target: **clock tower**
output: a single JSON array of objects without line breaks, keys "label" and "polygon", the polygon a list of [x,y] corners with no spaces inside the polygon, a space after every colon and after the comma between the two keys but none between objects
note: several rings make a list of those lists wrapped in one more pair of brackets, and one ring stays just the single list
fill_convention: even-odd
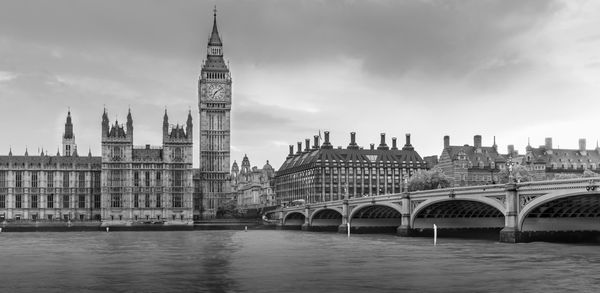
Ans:
[{"label": "clock tower", "polygon": [[206,60],[203,63],[198,85],[200,124],[199,144],[200,148],[199,162],[202,205],[201,211],[196,211],[201,218],[214,218],[220,202],[226,199],[230,193],[228,181],[230,160],[230,117],[232,97],[232,81],[228,67],[223,58],[223,45],[217,29],[215,8],[212,32],[208,41]]}]

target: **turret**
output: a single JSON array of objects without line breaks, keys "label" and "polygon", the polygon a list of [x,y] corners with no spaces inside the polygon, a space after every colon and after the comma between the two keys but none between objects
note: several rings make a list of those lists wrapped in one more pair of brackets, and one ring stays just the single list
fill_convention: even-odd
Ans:
[{"label": "turret", "polygon": [[75,137],[73,131],[73,127],[70,110],[69,109],[65,125],[65,129],[62,140],[63,151],[63,155],[66,156],[72,156],[76,151]]},{"label": "turret", "polygon": [[188,139],[193,139],[193,135],[192,137],[193,131],[193,127],[191,109],[188,114],[188,115],[186,123],[186,135]]},{"label": "turret", "polygon": [[128,111],[126,127],[127,132],[127,136],[133,139],[133,122],[131,114],[131,110],[129,109]]},{"label": "turret", "polygon": [[163,127],[162,125],[163,133],[163,138],[166,138],[168,135],[169,126],[167,110],[166,108],[165,111],[163,118]]},{"label": "turret", "polygon": [[102,119],[102,137],[104,137],[108,136],[109,130],[109,123],[106,109],[105,107],[103,112]]}]

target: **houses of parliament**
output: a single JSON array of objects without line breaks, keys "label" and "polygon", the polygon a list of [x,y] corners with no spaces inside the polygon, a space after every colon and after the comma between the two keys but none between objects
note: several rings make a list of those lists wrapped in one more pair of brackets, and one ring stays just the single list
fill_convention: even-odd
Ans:
[{"label": "houses of parliament", "polygon": [[169,114],[166,109],[163,117],[161,146],[134,145],[134,116],[129,109],[125,124],[109,121],[107,108],[101,112],[101,156],[83,153],[77,148],[75,132],[70,109],[67,114],[61,148],[55,155],[43,150],[37,154],[29,154],[27,150],[23,155],[12,154],[12,148],[7,155],[0,156],[0,221],[15,220],[52,221],[56,220],[79,221],[99,220],[111,224],[124,224],[141,221],[177,225],[191,225],[195,219],[214,218],[220,201],[227,198],[231,192],[229,182],[230,148],[230,117],[232,98],[232,78],[223,57],[223,46],[217,27],[215,10],[212,29],[207,48],[207,56],[202,66],[198,84],[199,128],[198,135],[200,147],[198,169],[193,169],[193,142],[194,124],[191,111],[187,114],[186,125],[173,125],[169,123]]}]

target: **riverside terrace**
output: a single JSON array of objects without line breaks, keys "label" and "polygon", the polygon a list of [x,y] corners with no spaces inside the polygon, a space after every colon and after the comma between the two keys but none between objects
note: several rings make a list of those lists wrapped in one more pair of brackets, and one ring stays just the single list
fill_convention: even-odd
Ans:
[{"label": "riverside terrace", "polygon": [[454,231],[472,232],[483,231],[498,231],[500,241],[512,243],[538,240],[551,241],[597,241],[600,236],[600,178],[573,179],[452,188],[400,193],[340,200],[283,208],[274,211],[266,216],[271,219],[276,219],[278,227],[284,229],[300,229],[312,231],[335,230],[346,233],[348,222],[352,233],[381,231],[394,232],[401,236],[414,236],[430,233],[433,223],[437,225],[440,235]]}]

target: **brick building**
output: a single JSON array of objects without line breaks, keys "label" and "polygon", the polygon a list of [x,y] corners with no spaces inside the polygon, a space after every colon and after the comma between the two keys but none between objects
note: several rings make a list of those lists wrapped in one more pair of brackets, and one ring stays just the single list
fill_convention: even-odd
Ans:
[{"label": "brick building", "polygon": [[455,145],[450,145],[450,136],[444,136],[444,147],[438,163],[436,167],[440,168],[446,175],[453,179],[453,186],[483,185],[498,182],[498,172],[506,167],[506,158],[498,152],[494,137],[494,142],[492,146],[482,146],[482,135],[474,135],[474,146],[466,144],[461,146]]},{"label": "brick building", "polygon": [[293,145],[290,145],[290,152],[286,159],[275,175],[275,190],[277,203],[287,203],[297,200],[303,200],[307,202],[322,202],[343,199],[346,194],[351,197],[378,195],[401,192],[403,184],[402,179],[410,176],[417,170],[423,170],[427,168],[427,164],[414,149],[410,140],[410,134],[406,134],[406,142],[402,149],[397,149],[396,138],[392,138],[392,148],[388,147],[385,140],[385,134],[381,134],[381,141],[377,149],[373,143],[369,149],[364,149],[356,144],[354,131],[350,137],[350,144],[345,148],[339,147],[335,149],[329,140],[329,132],[325,131],[323,144],[319,146],[319,136],[314,136],[314,144],[310,147],[310,139],[306,139],[304,149],[299,141],[296,153],[293,149]]}]

